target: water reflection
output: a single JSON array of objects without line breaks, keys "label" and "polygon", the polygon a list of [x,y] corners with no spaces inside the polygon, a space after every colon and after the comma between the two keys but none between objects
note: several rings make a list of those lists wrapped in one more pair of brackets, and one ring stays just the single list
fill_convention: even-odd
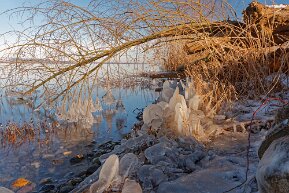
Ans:
[{"label": "water reflection", "polygon": [[[142,108],[153,102],[156,97],[154,91],[150,89],[149,80],[139,78],[134,78],[130,79],[133,83],[124,78],[121,80],[114,76],[110,76],[109,86],[106,78],[102,77],[93,83],[89,82],[88,89],[78,88],[73,90],[59,101],[54,101],[46,100],[50,97],[55,95],[55,90],[47,88],[43,92],[39,91],[33,95],[27,97],[23,97],[16,92],[3,92],[0,98],[0,137],[1,141],[0,152],[0,186],[4,186],[9,187],[12,181],[21,176],[37,183],[42,179],[46,177],[52,177],[58,179],[62,179],[64,175],[71,171],[69,160],[72,156],[88,151],[88,146],[93,140],[97,143],[103,143],[110,140],[116,141],[121,139],[131,128],[136,121],[134,110],[137,108]],[[35,109],[45,99],[46,99],[41,108]],[[81,166],[73,168],[76,170],[81,170]],[[67,152],[71,152],[68,156]]]}]

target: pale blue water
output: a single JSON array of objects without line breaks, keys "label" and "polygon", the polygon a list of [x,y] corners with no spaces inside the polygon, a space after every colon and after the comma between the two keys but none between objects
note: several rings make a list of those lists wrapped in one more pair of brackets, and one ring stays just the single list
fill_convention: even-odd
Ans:
[{"label": "pale blue water", "polygon": [[[130,87],[125,88],[119,87],[111,88],[113,94],[116,100],[121,99],[125,107],[125,111],[117,111],[114,105],[111,109],[115,110],[114,114],[110,116],[106,116],[106,107],[103,103],[103,112],[92,113],[97,117],[102,117],[99,122],[93,124],[91,128],[81,128],[75,123],[67,123],[66,121],[60,120],[55,115],[55,110],[48,111],[41,108],[40,111],[35,111],[35,104],[39,104],[39,98],[34,99],[34,104],[31,100],[25,101],[15,96],[6,96],[3,92],[0,98],[0,121],[1,125],[0,136],[0,185],[11,189],[11,183],[19,177],[23,177],[37,184],[42,179],[46,177],[51,177],[59,180],[72,171],[76,173],[89,165],[76,166],[70,167],[69,159],[74,156],[80,154],[85,155],[93,150],[86,146],[93,142],[100,144],[110,141],[120,141],[125,135],[131,131],[132,127],[137,121],[137,109],[141,109],[152,103],[157,97],[157,93],[148,85],[140,83]],[[36,138],[30,141],[24,139],[22,144],[3,143],[7,142],[1,134],[1,130],[5,130],[7,124],[14,122],[20,127],[25,123],[29,123],[35,127]],[[95,100],[97,96],[101,99],[103,95],[107,92],[107,88],[99,87],[93,90],[92,98]],[[56,129],[52,130],[50,125],[59,121],[60,126]],[[70,152],[70,155],[64,155],[64,152]],[[45,124],[49,126],[42,126]]]}]

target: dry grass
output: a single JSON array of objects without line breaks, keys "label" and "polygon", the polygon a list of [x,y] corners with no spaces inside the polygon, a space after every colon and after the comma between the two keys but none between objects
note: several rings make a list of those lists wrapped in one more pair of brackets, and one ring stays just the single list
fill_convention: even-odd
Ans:
[{"label": "dry grass", "polygon": [[[191,41],[188,40],[184,41],[170,43],[166,48],[168,49],[167,54],[168,59],[164,66],[169,70],[176,70],[181,69],[180,66],[185,70],[186,74],[194,80],[197,92],[203,96],[203,109],[208,113],[212,112],[217,112],[223,104],[238,99],[250,99],[259,98],[260,95],[269,96],[273,93],[288,89],[281,84],[281,76],[288,73],[288,66],[289,54],[285,48],[280,53],[280,46],[272,42],[272,37],[259,35],[257,38],[252,36],[251,33],[243,33],[250,29],[254,29],[254,24],[249,24],[246,29],[240,30],[231,29],[238,32],[224,37],[231,38],[231,41],[218,44],[214,44],[214,40],[211,36],[203,37],[199,39]],[[186,45],[196,45],[198,41],[202,41],[204,49],[192,54],[188,54]],[[269,76],[271,76],[271,81],[267,81]]]}]

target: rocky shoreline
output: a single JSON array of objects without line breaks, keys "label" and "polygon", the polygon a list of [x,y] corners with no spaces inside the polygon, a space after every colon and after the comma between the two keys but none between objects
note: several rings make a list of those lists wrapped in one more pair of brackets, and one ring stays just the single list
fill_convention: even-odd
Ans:
[{"label": "rocky shoreline", "polygon": [[[150,134],[143,126],[140,130],[135,131],[132,137],[115,145],[111,151],[101,155],[95,153],[94,163],[97,159],[97,164],[104,163],[107,158],[112,155],[116,155],[120,158],[119,173],[129,173],[122,180],[123,183],[125,179],[133,180],[140,184],[143,192],[157,192],[161,193],[168,192],[189,192],[194,189],[197,192],[224,192],[238,185],[244,181],[246,166],[246,145],[247,135],[243,133],[229,131],[216,138],[208,144],[204,145],[199,142],[192,137],[169,137]],[[257,185],[254,177],[258,161],[256,150],[257,145],[253,145],[250,154],[252,166],[250,173],[251,180],[243,187],[236,189],[236,192],[257,192]],[[96,171],[81,182],[71,191],[76,193],[89,192],[89,187],[98,180],[101,166]],[[122,192],[124,183],[115,184],[112,183],[107,192]],[[124,171],[127,164],[131,166],[128,170]],[[257,134],[252,137],[259,138]],[[231,146],[232,142],[235,145]]]}]

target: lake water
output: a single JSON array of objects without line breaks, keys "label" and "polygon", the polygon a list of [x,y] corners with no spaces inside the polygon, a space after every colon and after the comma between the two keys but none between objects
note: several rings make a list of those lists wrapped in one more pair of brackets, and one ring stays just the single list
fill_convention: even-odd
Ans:
[{"label": "lake water", "polygon": [[[57,180],[60,180],[72,174],[71,172],[76,173],[86,167],[85,163],[79,166],[72,166],[70,162],[71,158],[78,155],[85,155],[92,151],[91,144],[102,144],[108,141],[120,141],[126,134],[130,132],[132,127],[137,120],[136,116],[141,109],[155,101],[157,95],[147,79],[136,76],[137,72],[153,70],[150,66],[142,65],[128,65],[124,68],[129,69],[127,76],[132,81],[129,85],[127,80],[122,77],[117,82],[117,76],[110,75],[112,81],[98,84],[93,86],[91,97],[94,102],[97,98],[101,101],[102,111],[92,113],[94,117],[94,121],[91,127],[85,127],[80,123],[62,120],[58,116],[57,107],[48,109],[40,107],[40,110],[35,109],[35,103],[39,104],[40,97],[28,100],[22,98],[3,91],[0,100],[0,115],[1,131],[0,138],[1,142],[0,147],[0,185],[11,189],[11,184],[17,179],[21,177],[29,180],[37,185],[43,178],[50,177]],[[110,90],[115,100],[114,104],[109,106],[103,102],[103,97]],[[15,132],[23,134],[17,134],[17,139],[13,138]],[[103,72],[102,80],[106,79]],[[109,66],[105,66],[106,71]],[[113,72],[115,70],[109,69]]]}]

